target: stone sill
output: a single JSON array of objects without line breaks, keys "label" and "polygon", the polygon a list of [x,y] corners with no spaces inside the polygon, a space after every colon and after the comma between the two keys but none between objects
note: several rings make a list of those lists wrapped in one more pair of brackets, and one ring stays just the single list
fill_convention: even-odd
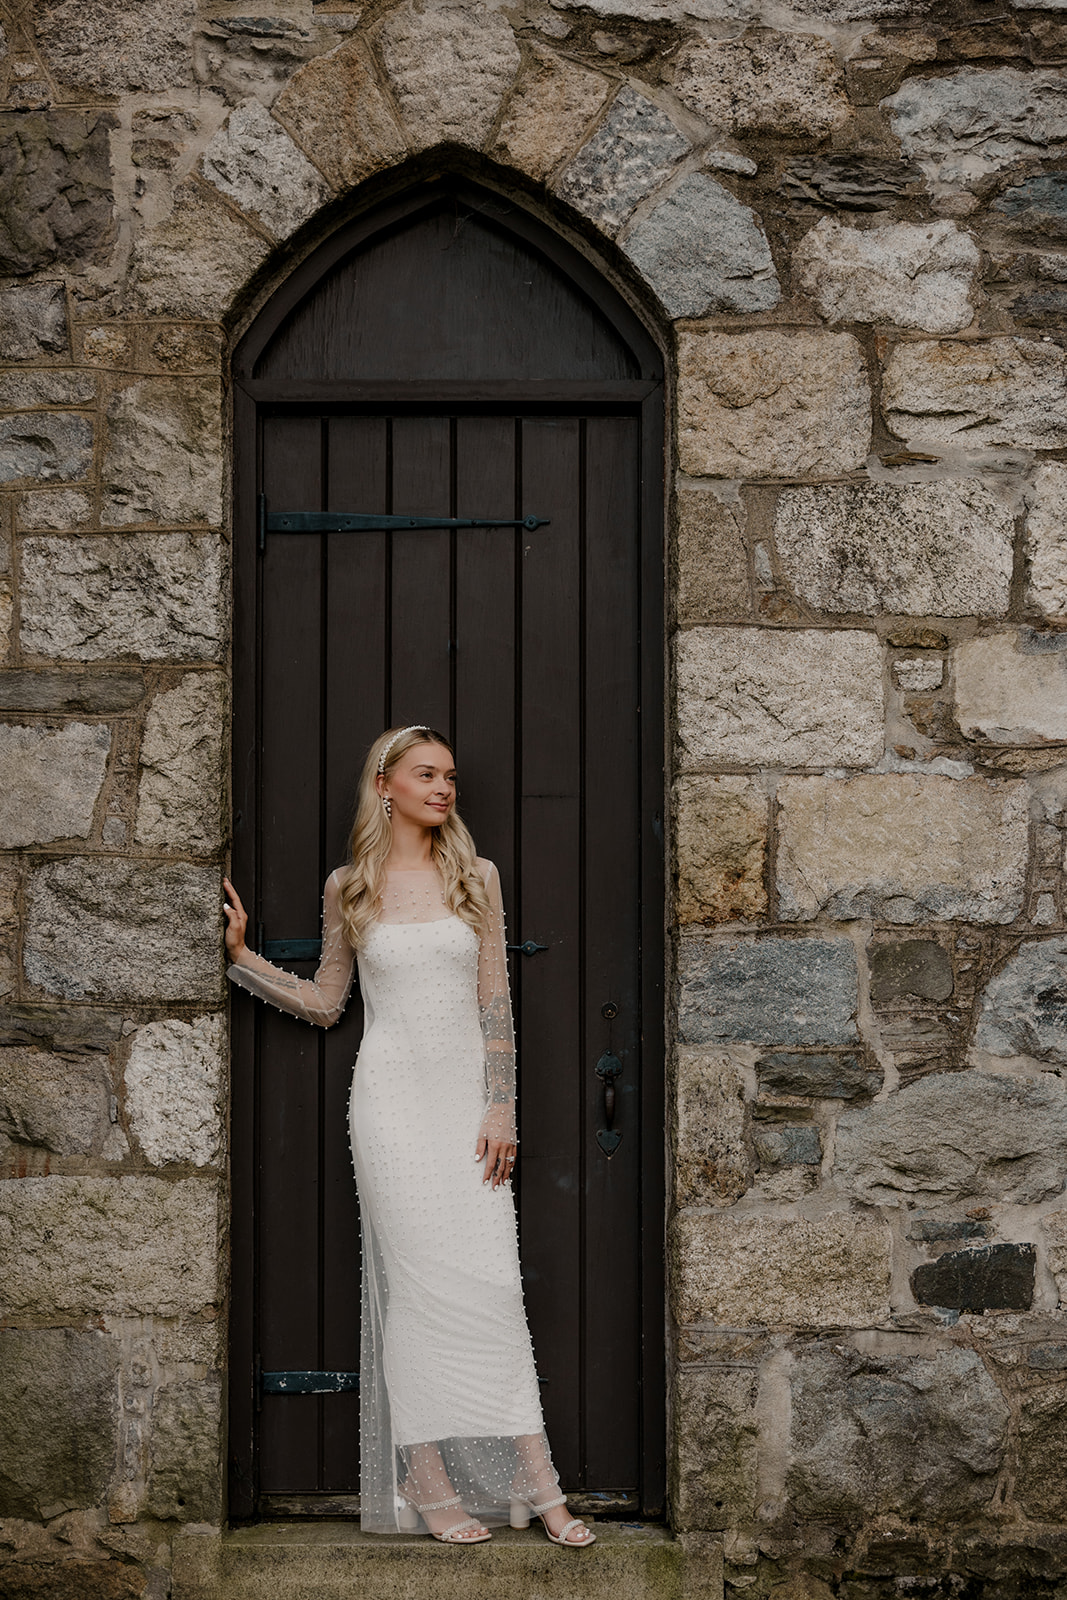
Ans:
[{"label": "stone sill", "polygon": [[705,1536],[677,1537],[655,1524],[596,1523],[597,1543],[585,1552],[571,1552],[549,1545],[539,1527],[523,1531],[497,1529],[490,1543],[459,1550],[423,1537],[365,1535],[354,1522],[334,1521],[264,1523],[224,1530],[205,1526],[187,1526],[174,1540],[173,1600],[343,1600],[498,1600],[502,1593],[518,1594],[524,1600],[722,1600],[721,1542]]}]

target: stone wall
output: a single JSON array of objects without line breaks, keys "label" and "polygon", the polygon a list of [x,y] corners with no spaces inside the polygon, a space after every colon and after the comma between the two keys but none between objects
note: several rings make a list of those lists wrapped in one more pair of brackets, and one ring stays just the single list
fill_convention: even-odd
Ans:
[{"label": "stone wall", "polygon": [[217,875],[225,850],[228,604],[226,352],[264,292],[382,174],[457,168],[518,192],[597,255],[661,330],[672,359],[670,771],[676,980],[671,1007],[671,1516],[680,1533],[723,1538],[730,1592],[793,1598],[1063,1593],[1067,1575],[1067,1090],[1067,943],[1061,880],[1067,779],[1067,6],[906,0],[522,0],[499,7],[410,0],[241,0],[12,0],[0,11],[0,880],[0,1295],[0,1589],[9,1595],[167,1596],[173,1535],[184,1523],[220,1524],[225,1283],[225,1040]]}]

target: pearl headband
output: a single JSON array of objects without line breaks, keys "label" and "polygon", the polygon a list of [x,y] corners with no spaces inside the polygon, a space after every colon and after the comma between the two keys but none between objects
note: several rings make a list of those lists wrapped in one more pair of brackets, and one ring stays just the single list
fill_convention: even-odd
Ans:
[{"label": "pearl headband", "polygon": [[380,756],[378,767],[378,775],[384,775],[386,761],[391,750],[398,741],[408,733],[416,731],[429,732],[428,728],[424,725],[413,725],[404,728],[395,734],[384,748]]}]

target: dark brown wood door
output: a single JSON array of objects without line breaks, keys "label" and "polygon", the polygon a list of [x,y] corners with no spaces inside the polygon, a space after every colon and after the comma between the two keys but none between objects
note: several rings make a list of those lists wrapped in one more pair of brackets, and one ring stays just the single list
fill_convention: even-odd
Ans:
[{"label": "dark brown wood door", "polygon": [[[355,227],[355,244],[324,263],[239,360],[235,868],[249,889],[263,947],[317,937],[323,879],[343,857],[364,750],[390,722],[424,722],[446,731],[457,748],[461,812],[502,875],[511,944],[545,948],[511,955],[520,1062],[520,1230],[526,1295],[550,1440],[565,1487],[654,1513],[662,1502],[661,1061],[660,677],[659,384],[650,342],[623,318],[629,340],[552,256],[528,218],[504,228],[453,191],[424,196]],[[238,1514],[350,1504],[358,1486],[358,1395],[263,1393],[263,1371],[358,1371],[359,1239],[345,1109],[362,1023],[357,994],[342,1024],[326,1034],[235,996],[232,1502]],[[548,518],[543,527],[316,533],[265,531],[266,513],[340,511],[456,517]],[[606,1119],[603,1068],[620,1062],[613,1127]],[[478,330],[473,349],[453,327],[471,301]],[[406,316],[389,290],[407,284]]]}]

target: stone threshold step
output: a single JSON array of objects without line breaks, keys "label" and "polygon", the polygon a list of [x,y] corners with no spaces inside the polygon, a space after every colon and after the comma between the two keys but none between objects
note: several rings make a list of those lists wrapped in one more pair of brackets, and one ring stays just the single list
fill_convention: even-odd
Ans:
[{"label": "stone threshold step", "polygon": [[656,1524],[596,1522],[597,1543],[581,1553],[551,1546],[538,1527],[523,1531],[497,1529],[490,1543],[464,1548],[448,1547],[426,1537],[363,1535],[357,1525],[344,1522],[274,1522],[225,1530],[203,1526],[186,1526],[175,1539],[172,1600],[399,1600],[496,1600],[508,1593],[520,1600],[723,1600],[721,1549],[718,1541],[699,1536],[678,1538]]}]

